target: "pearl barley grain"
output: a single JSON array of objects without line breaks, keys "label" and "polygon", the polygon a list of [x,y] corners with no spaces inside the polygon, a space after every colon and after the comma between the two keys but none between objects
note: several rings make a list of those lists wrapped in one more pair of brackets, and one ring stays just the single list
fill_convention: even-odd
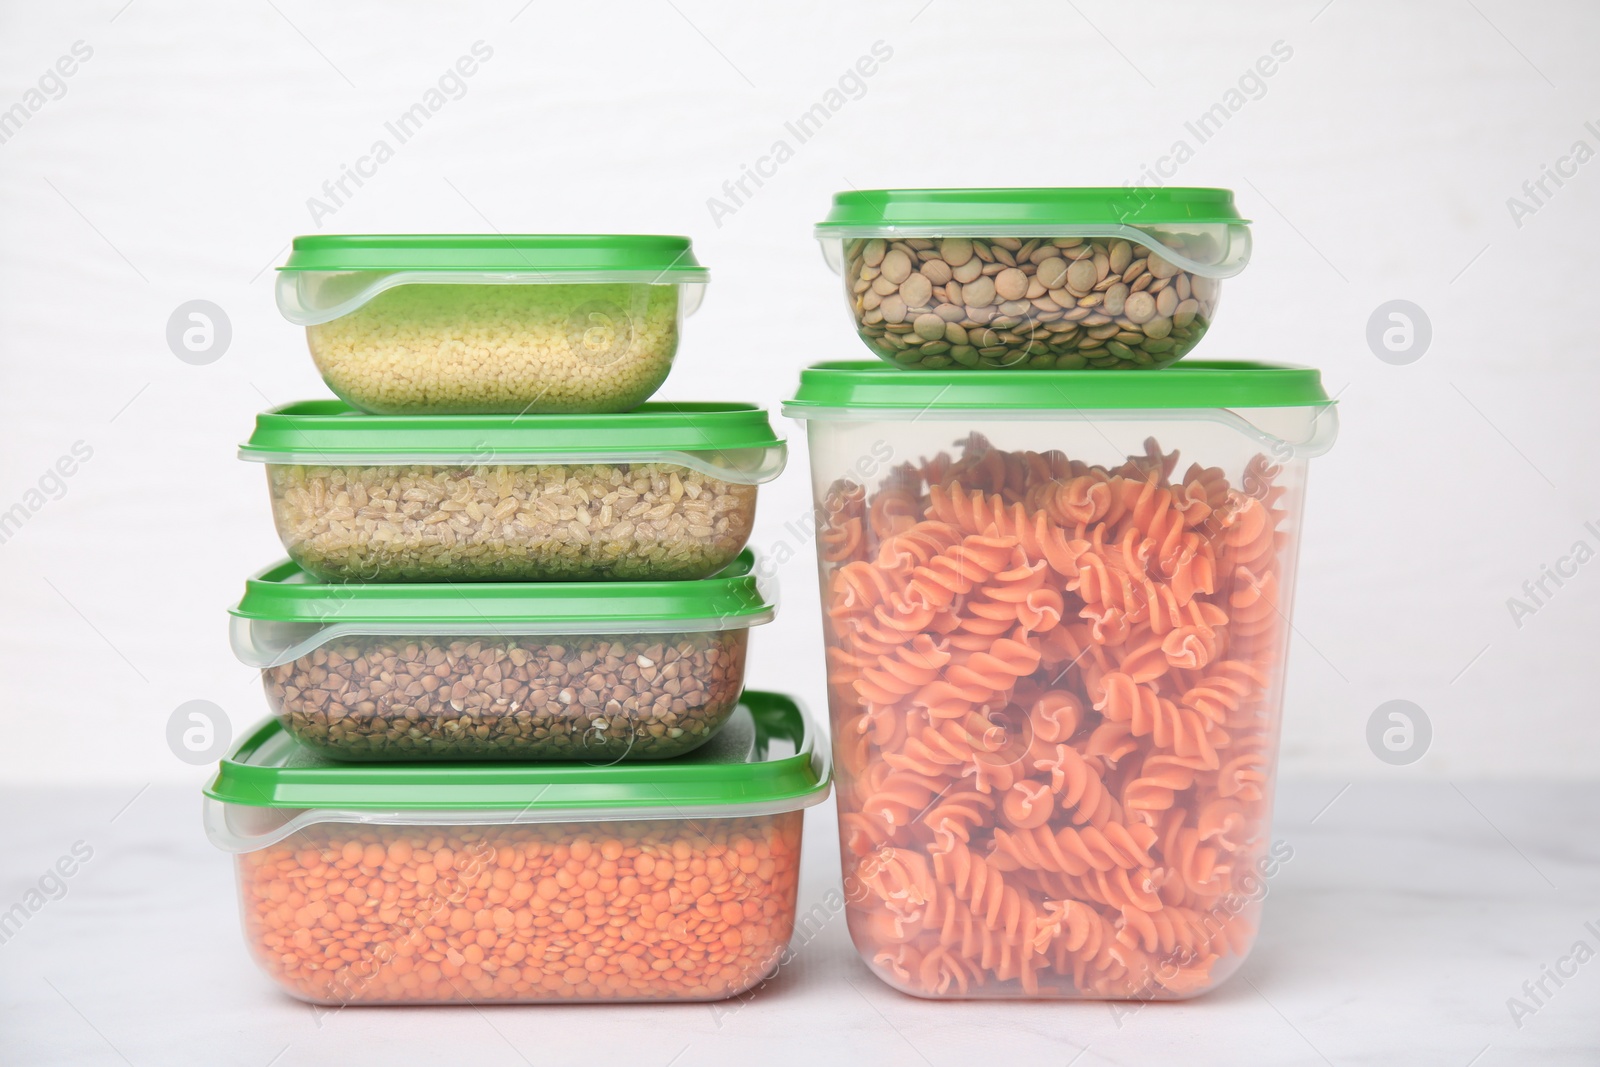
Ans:
[{"label": "pearl barley grain", "polygon": [[678,285],[576,284],[410,284],[390,288],[347,315],[306,329],[313,359],[331,389],[352,405],[379,414],[610,412],[630,410],[648,398],[667,376],[678,344]]},{"label": "pearl barley grain", "polygon": [[705,578],[733,561],[751,534],[757,486],[725,481],[674,463],[339,467],[267,464],[267,474],[277,532],[292,559],[317,578],[333,581],[484,581],[671,580]]}]

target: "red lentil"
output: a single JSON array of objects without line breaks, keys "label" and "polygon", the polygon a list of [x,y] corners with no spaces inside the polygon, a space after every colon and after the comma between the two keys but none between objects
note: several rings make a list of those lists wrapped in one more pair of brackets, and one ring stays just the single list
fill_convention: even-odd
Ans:
[{"label": "red lentil", "polygon": [[290,992],[305,999],[328,1004],[669,1000],[712,1000],[741,994],[770,972],[793,934],[802,816],[794,810],[774,815],[698,822],[687,820],[497,826],[366,826],[334,823],[311,826],[287,841],[241,855],[238,861],[247,937],[262,967]]}]

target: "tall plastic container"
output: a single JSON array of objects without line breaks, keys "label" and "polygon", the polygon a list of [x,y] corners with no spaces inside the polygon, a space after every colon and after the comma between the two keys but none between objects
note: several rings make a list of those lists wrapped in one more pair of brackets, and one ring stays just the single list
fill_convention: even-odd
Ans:
[{"label": "tall plastic container", "polygon": [[827,363],[806,370],[786,413],[807,423],[813,483],[821,518],[818,546],[848,923],[861,957],[890,986],[923,997],[1179,999],[1212,989],[1237,968],[1251,947],[1273,855],[1269,830],[1294,573],[1309,458],[1332,446],[1337,417],[1314,369],[1191,361],[1155,375],[1136,370],[911,372],[873,363]]}]

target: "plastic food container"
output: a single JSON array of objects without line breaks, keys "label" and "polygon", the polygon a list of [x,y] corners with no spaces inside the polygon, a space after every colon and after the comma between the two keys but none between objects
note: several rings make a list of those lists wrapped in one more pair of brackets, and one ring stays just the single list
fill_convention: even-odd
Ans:
[{"label": "plastic food container", "polygon": [[829,217],[815,228],[830,266],[843,276],[851,314],[860,337],[883,359],[904,366],[930,368],[1164,368],[1192,350],[1212,323],[1222,279],[1242,271],[1250,255],[1250,233],[1228,190],[1184,188],[1037,188],[852,191],[836,195]]},{"label": "plastic food container", "polygon": [[1211,989],[1236,970],[1251,947],[1267,882],[1284,857],[1268,835],[1290,609],[1308,459],[1332,446],[1337,417],[1314,369],[1195,361],[1157,374],[1114,371],[943,374],[862,363],[824,364],[805,371],[787,413],[806,421],[820,523],[818,544],[848,923],[861,957],[890,986],[921,997],[1180,999]]},{"label": "plastic food container", "polygon": [[595,767],[578,764],[340,764],[321,761],[301,749],[271,720],[241,742],[206,792],[205,822],[212,843],[235,855],[246,943],[260,967],[294,997],[325,1005],[716,1000],[745,992],[772,971],[787,948],[794,928],[803,809],[827,798],[830,772],[809,720],[791,700],[771,693],[749,692],[723,733],[693,756],[671,761]]},{"label": "plastic food container", "polygon": [[260,669],[269,704],[291,737],[318,755],[340,760],[655,759],[681,755],[707,742],[734,711],[743,685],[749,627],[771,621],[775,608],[752,575],[753,555],[747,551],[721,574],[701,581],[632,583],[327,584],[311,579],[292,561],[276,565],[247,580],[243,599],[231,610],[233,648],[242,662]]},{"label": "plastic food container", "polygon": [[708,276],[684,237],[628,235],[305,235],[295,239],[289,260],[278,270],[277,302],[286,319],[305,327],[312,356],[329,388],[362,411],[387,414],[447,413],[613,412],[629,410],[650,397],[665,379],[677,349],[681,319],[698,308]]},{"label": "plastic food container", "polygon": [[602,415],[375,416],[358,414],[338,401],[309,401],[278,408],[258,416],[254,433],[240,448],[240,458],[265,464],[277,531],[291,558],[317,578],[334,581],[554,581],[699,579],[715,573],[734,561],[752,531],[758,483],[775,478],[787,455],[762,408],[741,404],[648,404],[630,413]]}]

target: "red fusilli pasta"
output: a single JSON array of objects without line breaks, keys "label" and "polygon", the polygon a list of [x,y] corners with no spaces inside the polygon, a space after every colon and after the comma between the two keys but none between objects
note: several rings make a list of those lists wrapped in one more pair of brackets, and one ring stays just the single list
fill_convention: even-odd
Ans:
[{"label": "red fusilli pasta", "polygon": [[1284,619],[1279,605],[1285,510],[1276,466],[1257,456],[1233,485],[1222,470],[1194,465],[1176,479],[1178,457],[1155,444],[1113,468],[1086,465],[1056,452],[1004,452],[973,433],[959,455],[899,466],[873,494],[848,481],[833,486],[821,536],[829,673],[850,926],[863,955],[889,982],[922,995],[1184,996],[1209,987],[1250,945],[1255,915],[1249,877],[1264,849]]}]

